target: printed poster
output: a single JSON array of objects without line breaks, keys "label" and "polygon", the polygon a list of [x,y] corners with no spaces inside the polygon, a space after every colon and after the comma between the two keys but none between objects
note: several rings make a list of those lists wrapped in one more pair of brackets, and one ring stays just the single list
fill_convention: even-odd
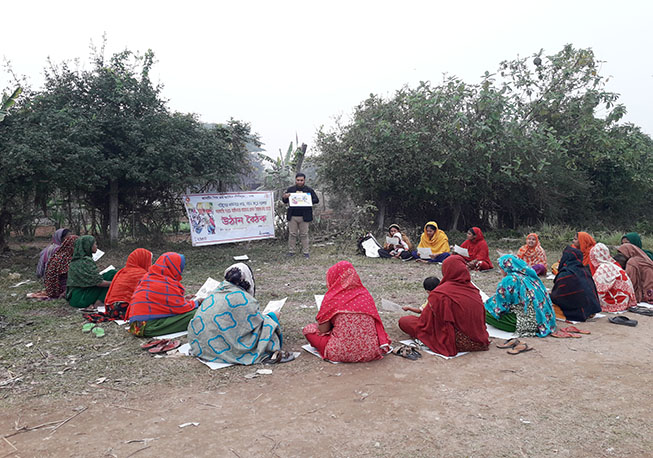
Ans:
[{"label": "printed poster", "polygon": [[184,204],[191,228],[191,240],[193,246],[199,246],[261,239],[274,238],[274,214],[273,191],[250,191],[248,192],[237,192],[202,194],[190,194],[183,196]]}]

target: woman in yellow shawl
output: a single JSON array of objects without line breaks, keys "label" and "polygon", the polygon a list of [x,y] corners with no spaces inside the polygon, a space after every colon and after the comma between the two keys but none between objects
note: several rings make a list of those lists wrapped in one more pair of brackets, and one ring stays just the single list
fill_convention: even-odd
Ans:
[{"label": "woman in yellow shawl", "polygon": [[424,231],[421,236],[418,248],[431,248],[430,260],[421,260],[427,262],[443,262],[450,254],[450,248],[447,236],[444,231],[438,229],[437,223],[433,221],[428,221],[424,227]]}]

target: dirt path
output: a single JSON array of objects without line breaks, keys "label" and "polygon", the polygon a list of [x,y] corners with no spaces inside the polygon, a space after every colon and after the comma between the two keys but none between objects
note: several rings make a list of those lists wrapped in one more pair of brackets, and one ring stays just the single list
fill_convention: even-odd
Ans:
[{"label": "dirt path", "polygon": [[[214,373],[187,381],[187,389],[173,389],[151,382],[121,392],[98,385],[87,394],[56,400],[33,398],[27,405],[5,408],[0,420],[0,432],[4,437],[15,432],[15,424],[33,426],[78,415],[54,431],[46,428],[17,434],[0,441],[0,456],[120,456],[223,456],[228,457],[283,456],[650,456],[653,448],[651,401],[653,394],[652,318],[638,317],[640,325],[632,328],[610,324],[606,318],[579,326],[593,333],[580,339],[526,339],[536,350],[513,357],[494,347],[489,351],[446,360],[427,355],[415,363],[392,355],[379,362],[354,365],[325,363],[304,352],[296,363],[273,367],[273,373],[252,379],[241,377],[220,387],[207,390]],[[186,422],[199,422],[199,426],[178,427]],[[242,368],[242,375],[254,372],[256,368]]]}]

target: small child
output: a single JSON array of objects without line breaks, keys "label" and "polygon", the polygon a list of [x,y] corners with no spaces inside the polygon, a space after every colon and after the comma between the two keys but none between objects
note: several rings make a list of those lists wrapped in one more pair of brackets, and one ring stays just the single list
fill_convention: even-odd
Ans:
[{"label": "small child", "polygon": [[[430,293],[433,290],[439,285],[440,281],[439,277],[432,276],[426,278],[423,282],[424,289]],[[419,308],[408,306],[401,307],[406,311],[410,311],[421,315],[422,310],[425,308],[428,303],[428,298],[427,301]]]}]

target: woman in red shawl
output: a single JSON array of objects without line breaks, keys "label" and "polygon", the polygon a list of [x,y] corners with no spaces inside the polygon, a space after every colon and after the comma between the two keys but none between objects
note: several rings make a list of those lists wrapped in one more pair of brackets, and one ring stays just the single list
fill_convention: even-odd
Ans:
[{"label": "woman in red shawl", "polygon": [[372,297],[362,283],[352,264],[346,261],[340,261],[327,271],[327,292],[316,317],[317,323],[311,323],[304,328],[303,332],[309,343],[318,349],[323,358],[333,361],[346,362],[363,362],[381,359],[389,350],[390,340],[386,333]]},{"label": "woman in red shawl", "polygon": [[590,258],[590,251],[597,243],[593,237],[586,232],[577,232],[576,237],[572,241],[572,246],[580,250],[583,254],[583,265],[588,266],[593,276],[597,267],[591,265]]},{"label": "woman in red shawl", "polygon": [[446,259],[442,264],[442,279],[440,283],[429,295],[427,306],[422,310],[420,316],[407,316],[399,319],[399,326],[402,330],[413,338],[418,339],[433,351],[444,356],[455,356],[458,352],[473,351],[484,351],[489,349],[489,339],[485,322],[485,308],[478,289],[471,282],[471,278],[464,259],[460,256],[454,255]]},{"label": "woman in red shawl", "polygon": [[468,250],[469,256],[463,257],[467,263],[467,268],[475,270],[486,270],[494,268],[489,257],[489,249],[481,229],[477,227],[471,227],[467,233],[467,239],[462,243],[461,247]]},{"label": "woman in red shawl", "polygon": [[67,276],[70,263],[73,255],[75,243],[79,236],[75,235],[70,235],[64,239],[61,245],[50,258],[47,264],[45,274],[45,282],[46,293],[49,298],[57,299],[63,296],[66,291]]},{"label": "woman in red shawl", "polygon": [[185,256],[172,252],[166,252],[159,257],[154,265],[149,268],[148,272],[139,282],[132,296],[127,310],[126,317],[130,322],[130,332],[135,335],[149,337],[184,331],[195,314],[195,308],[202,302],[198,300],[193,301],[185,298],[185,289],[180,283],[185,265]]}]

